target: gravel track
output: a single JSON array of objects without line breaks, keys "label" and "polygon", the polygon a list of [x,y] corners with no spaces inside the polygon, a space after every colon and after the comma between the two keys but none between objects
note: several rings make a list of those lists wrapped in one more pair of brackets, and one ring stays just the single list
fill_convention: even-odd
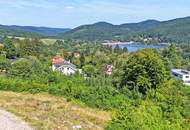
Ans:
[{"label": "gravel track", "polygon": [[28,125],[28,124],[17,118],[17,117],[10,113],[6,111],[2,110],[0,110],[0,130],[34,130],[29,126]]}]

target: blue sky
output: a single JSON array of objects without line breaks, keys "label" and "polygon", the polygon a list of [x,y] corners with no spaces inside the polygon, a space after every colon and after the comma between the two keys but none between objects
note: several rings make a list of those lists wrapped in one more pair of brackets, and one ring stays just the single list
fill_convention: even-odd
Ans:
[{"label": "blue sky", "polygon": [[57,27],[61,27],[63,28],[67,27],[72,28],[76,27],[80,25],[94,23],[100,21],[104,21],[109,22],[115,24],[119,24],[133,22],[137,22],[149,19],[166,20],[181,17],[190,16],[190,0],[0,0],[0,24],[13,25],[25,25],[40,26]]}]

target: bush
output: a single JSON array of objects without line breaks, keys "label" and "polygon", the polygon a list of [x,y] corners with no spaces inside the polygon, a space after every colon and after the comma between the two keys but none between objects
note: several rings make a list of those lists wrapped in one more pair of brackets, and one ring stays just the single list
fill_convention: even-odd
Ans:
[{"label": "bush", "polygon": [[12,91],[17,92],[28,92],[32,93],[47,92],[48,86],[44,84],[35,83],[27,81],[23,81],[18,79],[11,79],[0,77],[0,90]]},{"label": "bush", "polygon": [[118,109],[117,113],[110,123],[108,125],[105,130],[115,130],[116,128],[120,130],[174,130],[181,130],[186,129],[184,130],[190,129],[189,120],[189,115],[190,111],[189,109],[190,93],[190,89],[189,87],[182,84],[180,82],[171,80],[171,81],[166,82],[159,87],[156,92],[150,91],[149,91],[147,95],[146,100],[141,99],[138,103],[136,98],[133,102],[124,105],[119,109]]}]

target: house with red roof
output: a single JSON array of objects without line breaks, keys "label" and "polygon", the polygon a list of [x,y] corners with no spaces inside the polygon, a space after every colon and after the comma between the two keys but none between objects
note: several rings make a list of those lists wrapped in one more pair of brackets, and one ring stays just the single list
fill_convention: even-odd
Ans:
[{"label": "house with red roof", "polygon": [[59,72],[65,75],[71,75],[76,73],[77,69],[75,65],[71,63],[69,62],[71,61],[67,61],[60,57],[54,57],[52,60],[52,70],[55,71]]}]

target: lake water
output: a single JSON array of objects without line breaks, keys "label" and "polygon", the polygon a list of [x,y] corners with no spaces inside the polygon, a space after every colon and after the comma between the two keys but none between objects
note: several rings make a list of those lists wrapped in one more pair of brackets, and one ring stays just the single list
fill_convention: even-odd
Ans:
[{"label": "lake water", "polygon": [[[121,48],[127,47],[128,48],[128,52],[133,52],[143,49],[148,48],[161,49],[167,47],[167,45],[163,44],[150,45],[138,44],[125,44],[121,43],[123,44],[119,44],[120,48]],[[116,45],[112,45],[112,46],[114,49]]]}]

